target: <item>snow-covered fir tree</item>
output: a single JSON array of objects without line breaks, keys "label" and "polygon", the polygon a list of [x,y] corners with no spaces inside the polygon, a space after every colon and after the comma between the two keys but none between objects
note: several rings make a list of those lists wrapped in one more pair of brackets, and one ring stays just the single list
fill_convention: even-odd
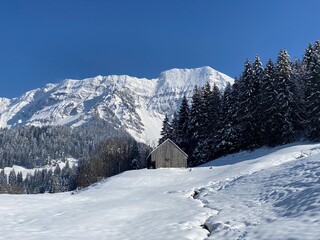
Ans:
[{"label": "snow-covered fir tree", "polygon": [[239,100],[240,94],[240,84],[238,80],[231,86],[226,88],[222,100],[222,106],[221,113],[219,121],[219,127],[216,135],[214,135],[213,145],[216,149],[215,155],[218,156],[233,152],[240,150],[242,144],[241,143],[240,118],[239,113],[241,112],[238,111],[240,102]]},{"label": "snow-covered fir tree", "polygon": [[277,144],[279,133],[281,131],[279,125],[276,120],[277,118],[277,101],[276,78],[276,73],[274,63],[269,59],[264,70],[262,85],[261,90],[262,88],[261,97],[261,109],[264,111],[261,111],[261,119],[262,123],[261,128],[261,132],[263,136],[263,143],[269,145],[273,145]]},{"label": "snow-covered fir tree", "polygon": [[159,140],[159,145],[165,141],[166,140],[171,138],[172,130],[172,128],[169,120],[167,114],[165,114],[165,118],[164,118],[162,126],[161,133],[160,132],[161,138]]},{"label": "snow-covered fir tree", "polygon": [[203,121],[203,129],[202,127],[203,134],[203,138],[198,142],[196,147],[193,152],[193,160],[195,164],[199,164],[204,162],[208,159],[212,157],[214,152],[216,152],[216,148],[214,142],[214,138],[220,126],[219,121],[221,113],[221,92],[215,84],[211,90],[209,83],[204,87],[202,94],[202,109],[204,117],[202,121]]},{"label": "snow-covered fir tree", "polygon": [[185,95],[182,100],[182,101],[178,115],[177,125],[176,136],[176,142],[180,147],[183,150],[187,153],[190,154],[189,147],[189,117],[190,111],[188,101]]},{"label": "snow-covered fir tree", "polygon": [[277,144],[292,142],[295,136],[294,120],[294,104],[295,106],[294,97],[294,90],[295,86],[292,77],[292,72],[290,58],[288,52],[285,50],[280,50],[277,60],[276,73],[276,78],[277,104],[275,116],[275,121],[278,125],[279,130],[276,134],[275,138],[278,139],[276,143]]},{"label": "snow-covered fir tree", "polygon": [[259,101],[258,103],[259,90],[260,86],[259,85],[259,79],[254,77],[254,71],[248,59],[245,63],[244,70],[239,83],[240,84],[239,107],[239,125],[241,140],[242,149],[250,148],[251,149],[259,146],[259,134],[257,130],[259,131],[258,120],[256,123],[256,119],[258,115],[258,107]]},{"label": "snow-covered fir tree", "polygon": [[197,147],[198,143],[204,141],[204,133],[207,122],[207,116],[205,115],[206,111],[204,107],[203,106],[202,92],[196,85],[193,92],[193,93],[190,111],[189,122],[188,132],[189,142],[189,151],[191,154],[190,158],[192,159],[197,157],[195,156],[194,155],[194,151]]},{"label": "snow-covered fir tree", "polygon": [[312,140],[320,140],[320,41],[317,41],[312,49],[309,48],[308,55],[307,64],[306,95],[306,110],[307,136]]},{"label": "snow-covered fir tree", "polygon": [[177,137],[178,121],[178,116],[177,112],[174,112],[170,123],[171,127],[171,132],[170,137],[173,142],[177,142]]},{"label": "snow-covered fir tree", "polygon": [[264,110],[261,103],[262,99],[262,91],[263,71],[264,71],[262,63],[258,55],[256,55],[252,66],[253,70],[253,77],[252,82],[253,80],[254,88],[255,92],[253,94],[255,95],[252,97],[254,100],[255,104],[253,104],[252,114],[255,120],[253,124],[254,124],[253,129],[254,127],[253,138],[254,142],[253,147],[256,147],[261,146],[262,142],[262,137],[263,137],[261,129],[261,127],[263,123],[261,118],[262,114],[261,114]]}]

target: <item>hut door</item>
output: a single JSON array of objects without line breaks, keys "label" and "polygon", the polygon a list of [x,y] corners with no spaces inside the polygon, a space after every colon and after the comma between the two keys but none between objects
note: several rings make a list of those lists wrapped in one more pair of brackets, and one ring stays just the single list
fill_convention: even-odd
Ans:
[{"label": "hut door", "polygon": [[171,168],[170,167],[170,159],[169,158],[165,158],[165,167]]}]

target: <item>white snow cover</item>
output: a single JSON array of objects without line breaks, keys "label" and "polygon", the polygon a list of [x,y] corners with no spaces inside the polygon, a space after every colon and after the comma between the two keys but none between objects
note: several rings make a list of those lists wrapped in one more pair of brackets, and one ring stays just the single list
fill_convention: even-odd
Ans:
[{"label": "white snow cover", "polygon": [[192,69],[173,69],[161,73],[159,78],[151,79],[131,77],[126,75],[97,76],[97,77],[80,80],[74,80],[68,79],[58,84],[48,84],[43,88],[32,90],[17,98],[12,99],[0,98],[0,127],[10,127],[22,125],[33,125],[37,126],[50,125],[69,125],[77,127],[91,120],[93,116],[97,116],[113,124],[115,128],[118,128],[117,122],[139,141],[149,143],[159,139],[162,122],[164,118],[165,113],[172,115],[177,108],[183,96],[191,97],[192,91],[195,85],[202,86],[208,81],[211,85],[216,84],[222,91],[228,82],[232,84],[234,80],[226,75],[219,72],[209,67],[203,67]]},{"label": "white snow cover", "polygon": [[224,157],[200,167],[189,169],[165,169],[129,171],[101,182],[75,194],[65,193],[37,195],[0,195],[0,225],[1,239],[82,239],[135,240],[192,239],[196,240],[209,239],[288,239],[315,240],[320,238],[320,144],[308,144],[304,143],[273,148],[265,148],[252,152],[244,152]]},{"label": "white snow cover", "polygon": [[9,177],[9,173],[13,170],[14,170],[16,174],[20,172],[22,173],[22,176],[24,180],[29,172],[31,174],[33,175],[35,171],[42,171],[43,169],[47,169],[47,170],[51,169],[53,172],[58,164],[61,169],[65,167],[67,162],[69,162],[68,163],[70,167],[77,166],[78,162],[78,160],[73,158],[66,158],[66,161],[58,160],[51,160],[51,164],[49,165],[44,166],[40,168],[27,169],[27,168],[16,165],[14,165],[11,167],[6,167],[3,169],[0,168],[0,172],[2,170],[4,170],[5,174],[7,174],[7,177]]}]

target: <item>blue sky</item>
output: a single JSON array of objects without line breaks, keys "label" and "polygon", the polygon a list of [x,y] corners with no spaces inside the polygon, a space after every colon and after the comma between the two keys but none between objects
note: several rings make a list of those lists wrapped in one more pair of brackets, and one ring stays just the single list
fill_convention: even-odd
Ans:
[{"label": "blue sky", "polygon": [[66,78],[79,79],[98,75],[125,74],[141,77],[157,77],[161,71],[173,68],[191,68],[203,66],[210,66],[233,77],[238,76],[242,71],[245,58],[253,59],[257,53],[264,62],[269,58],[275,60],[280,49],[287,49],[292,58],[300,58],[308,44],[320,38],[320,1],[316,0],[225,0],[221,1],[217,0],[108,0],[59,0],[55,1],[43,0],[0,0],[0,97],[16,97],[28,90],[43,86],[50,82],[59,82]]}]

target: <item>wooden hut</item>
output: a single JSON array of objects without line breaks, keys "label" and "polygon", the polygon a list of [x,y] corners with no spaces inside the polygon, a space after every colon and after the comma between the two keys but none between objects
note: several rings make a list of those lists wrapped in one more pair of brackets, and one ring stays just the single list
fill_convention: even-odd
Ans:
[{"label": "wooden hut", "polygon": [[188,155],[182,150],[173,142],[169,139],[167,139],[161,144],[151,152],[147,159],[147,167],[150,168],[174,168],[187,167],[187,163]]}]

